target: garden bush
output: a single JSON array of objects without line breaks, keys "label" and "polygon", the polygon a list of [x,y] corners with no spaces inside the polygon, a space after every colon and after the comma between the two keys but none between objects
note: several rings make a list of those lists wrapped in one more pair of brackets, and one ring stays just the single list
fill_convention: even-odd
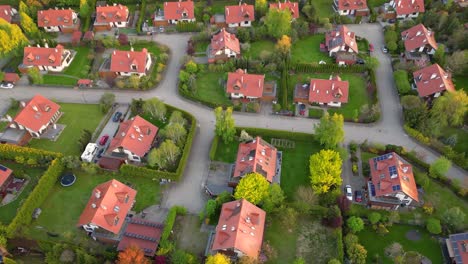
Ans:
[{"label": "garden bush", "polygon": [[396,86],[399,94],[401,95],[399,96],[407,95],[411,90],[411,86],[408,79],[408,74],[406,71],[402,70],[398,70],[393,73],[393,74],[395,81]]},{"label": "garden bush", "polygon": [[213,140],[212,143],[209,154],[210,159],[213,160],[215,159],[216,154],[219,142],[219,136],[217,135],[215,135]]},{"label": "garden bush", "polygon": [[196,23],[198,22],[189,22],[185,23],[177,23],[176,26],[176,30],[179,32],[197,32],[201,31],[201,27]]},{"label": "garden bush", "polygon": [[287,131],[276,130],[272,130],[259,128],[237,127],[236,128],[236,134],[238,135],[243,130],[245,130],[248,134],[252,136],[261,135],[264,137],[270,137],[286,139],[302,141],[308,141],[315,140],[313,134],[304,133]]}]

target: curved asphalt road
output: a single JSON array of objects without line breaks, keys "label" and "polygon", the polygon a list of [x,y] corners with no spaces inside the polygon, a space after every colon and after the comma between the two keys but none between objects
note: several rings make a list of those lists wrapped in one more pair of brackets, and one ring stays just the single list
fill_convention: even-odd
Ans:
[{"label": "curved asphalt road", "polygon": [[[133,98],[146,98],[157,97],[169,104],[185,110],[193,114],[197,119],[198,127],[192,148],[192,152],[182,181],[170,187],[165,194],[162,203],[163,208],[175,205],[185,206],[190,212],[196,213],[203,209],[205,199],[202,189],[202,184],[206,176],[209,163],[209,151],[214,132],[214,117],[212,109],[191,101],[186,100],[178,95],[176,83],[182,59],[186,52],[186,44],[190,34],[178,34],[166,35],[156,35],[155,41],[167,45],[171,50],[171,57],[165,77],[156,89],[149,91],[124,91],[112,90],[116,95],[116,101],[120,103],[128,103]],[[379,59],[380,65],[376,72],[379,97],[382,111],[381,120],[373,125],[365,125],[349,123],[345,123],[346,142],[353,141],[361,142],[365,140],[387,144],[393,144],[405,146],[409,150],[414,150],[424,155],[424,160],[430,163],[439,157],[439,154],[419,145],[405,134],[402,128],[402,112],[394,85],[390,59],[379,48],[384,44],[382,30],[379,24],[364,24],[362,25],[349,25],[350,29],[360,36],[366,37],[376,48],[374,55]],[[22,99],[27,99],[38,93],[59,101],[79,103],[97,103],[104,90],[76,90],[69,88],[18,86],[13,89],[0,91],[0,106],[8,106],[9,98]],[[310,119],[285,117],[270,115],[260,115],[241,113],[235,113],[234,117],[238,126],[257,127],[305,132],[313,132],[313,126],[319,121]],[[452,167],[449,173],[450,178],[456,178],[461,180],[465,186],[468,186],[467,173],[458,167]]]}]

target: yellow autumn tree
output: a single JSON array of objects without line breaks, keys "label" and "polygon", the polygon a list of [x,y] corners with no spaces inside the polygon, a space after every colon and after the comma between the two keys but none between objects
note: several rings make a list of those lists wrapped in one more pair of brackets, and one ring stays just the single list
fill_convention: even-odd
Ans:
[{"label": "yellow autumn tree", "polygon": [[321,194],[329,192],[331,190],[336,188],[341,185],[342,181],[341,175],[342,161],[341,157],[337,151],[326,149],[328,150],[321,150],[320,152],[315,154],[310,157],[310,176],[312,188],[316,194]]},{"label": "yellow autumn tree", "polygon": [[21,30],[17,25],[11,24],[5,21],[4,19],[0,18],[0,56],[10,55],[12,52],[20,50],[23,47],[27,45],[28,41]]},{"label": "yellow autumn tree", "polygon": [[282,54],[282,55],[286,55],[289,54],[291,47],[291,39],[289,36],[285,35],[283,35],[277,42],[276,46],[276,50]]},{"label": "yellow autumn tree", "polygon": [[214,255],[208,257],[205,263],[206,264],[229,264],[231,263],[228,257],[222,254],[218,253]]}]

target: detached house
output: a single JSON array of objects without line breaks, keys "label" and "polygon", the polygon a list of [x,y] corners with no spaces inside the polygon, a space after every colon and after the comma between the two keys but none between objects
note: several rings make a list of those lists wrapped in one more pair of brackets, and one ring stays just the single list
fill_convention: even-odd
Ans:
[{"label": "detached house", "polygon": [[304,85],[300,84],[296,85],[295,89],[294,100],[297,103],[304,103],[302,104],[311,103],[317,103],[321,105],[336,107],[341,107],[341,103],[347,103],[349,96],[349,81],[342,81],[340,77],[337,75],[335,76],[330,76],[329,80],[323,79],[311,79],[309,85]]},{"label": "detached house", "polygon": [[[7,22],[11,24],[14,19],[14,18],[18,16],[18,12],[16,9],[9,5],[0,5],[0,18],[5,20]],[[17,20],[19,21],[18,18]]]},{"label": "detached house", "polygon": [[164,3],[164,20],[165,20],[170,24],[176,24],[179,22],[195,22],[194,8],[194,4],[193,1],[188,0],[190,1],[167,2]]},{"label": "detached house", "polygon": [[370,169],[371,173],[368,183],[368,194],[370,206],[377,209],[385,208],[396,209],[410,205],[412,201],[419,202],[418,193],[411,165],[394,152],[370,159],[369,160]]},{"label": "detached house", "polygon": [[445,239],[446,244],[448,253],[449,256],[452,264],[467,264],[468,262],[468,232],[463,232],[465,233],[450,234],[448,239]]},{"label": "detached house", "polygon": [[264,88],[265,85],[264,80],[265,76],[256,74],[248,74],[246,70],[239,69],[234,72],[228,73],[228,79],[226,85],[226,93],[233,99],[242,99],[242,98],[254,100],[258,99],[267,100],[275,98],[270,91]]},{"label": "detached house", "polygon": [[350,31],[346,26],[340,24],[336,29],[326,33],[325,39],[325,43],[324,45],[330,56],[332,56],[339,52],[358,53],[358,48],[355,37],[355,33]]},{"label": "detached house", "polygon": [[108,155],[119,157],[123,157],[131,161],[137,162],[141,162],[142,158],[150,151],[157,134],[159,128],[139,116],[135,116],[134,118],[121,123],[118,132],[112,140],[107,151]]},{"label": "detached house", "polygon": [[78,14],[71,9],[51,9],[47,10],[42,10],[38,11],[37,16],[37,21],[38,27],[43,28],[47,32],[55,32],[72,33],[75,31],[79,30],[80,22],[78,18]]},{"label": "detached house", "polygon": [[450,92],[454,92],[455,88],[450,75],[445,71],[437,64],[432,65],[414,72],[413,75],[416,88],[420,97],[438,97],[446,91]]},{"label": "detached house", "polygon": [[143,48],[142,51],[124,51],[114,50],[111,55],[110,62],[104,62],[99,71],[101,77],[108,76],[116,77],[119,76],[128,76],[137,75],[140,77],[145,76],[151,67],[152,62],[151,55],[146,48]]},{"label": "detached house", "polygon": [[248,5],[244,3],[245,4],[241,4],[232,6],[226,6],[225,9],[225,21],[228,25],[228,27],[250,27],[252,22],[255,21],[254,5]]},{"label": "detached house", "polygon": [[255,259],[259,257],[261,250],[265,225],[266,212],[244,199],[223,204],[221,212],[214,236],[210,237],[210,242],[208,245],[212,254],[221,253],[234,258],[239,258],[246,256]]},{"label": "detached house", "polygon": [[333,8],[338,14],[342,16],[347,15],[361,16],[365,16],[369,15],[369,9],[367,5],[367,1],[365,0],[334,0],[333,4]]},{"label": "detached house", "polygon": [[401,33],[402,39],[404,42],[406,52],[415,53],[415,52],[419,53],[434,54],[438,46],[435,39],[434,35],[435,35],[433,31],[429,30],[422,24],[419,24],[406,30]]},{"label": "detached house", "polygon": [[0,202],[6,194],[8,186],[13,180],[13,171],[10,169],[0,164]]},{"label": "detached house", "polygon": [[111,6],[105,5],[107,6],[100,6],[96,7],[96,18],[94,24],[94,31],[104,31],[109,30],[112,28],[122,28],[127,27],[129,20],[129,12],[128,7],[124,6],[120,4],[115,4]]},{"label": "detached house", "polygon": [[424,0],[393,0],[390,2],[390,6],[395,10],[397,20],[398,19],[414,18],[418,17],[419,13],[423,13],[425,10],[424,4]]},{"label": "detached house", "polygon": [[275,3],[270,3],[269,7],[271,11],[273,9],[286,10],[290,11],[292,19],[294,20],[299,18],[299,4],[295,2],[290,2],[289,0],[285,0],[283,3],[279,2]]},{"label": "detached house", "polygon": [[61,72],[67,67],[69,66],[74,58],[75,53],[70,50],[66,49],[60,44],[53,48],[49,48],[46,43],[46,47],[24,47],[23,63],[19,66],[19,70],[26,73],[28,69],[32,67],[37,67],[41,71]]},{"label": "detached house", "polygon": [[208,62],[213,63],[220,60],[226,61],[230,58],[236,58],[240,57],[241,52],[240,45],[238,38],[233,34],[226,31],[223,27],[217,34],[213,35],[212,40],[211,38],[211,43],[208,49]]}]

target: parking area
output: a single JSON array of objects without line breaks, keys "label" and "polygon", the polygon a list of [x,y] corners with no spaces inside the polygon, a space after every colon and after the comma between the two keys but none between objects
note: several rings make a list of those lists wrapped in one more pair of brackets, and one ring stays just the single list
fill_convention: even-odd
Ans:
[{"label": "parking area", "polygon": [[[367,183],[366,179],[363,175],[362,177],[362,171],[360,167],[358,170],[359,172],[355,175],[353,174],[352,169],[352,164],[350,158],[347,159],[343,161],[342,176],[343,181],[342,186],[343,194],[346,194],[345,189],[345,185],[350,185],[352,190],[353,198],[353,202],[357,203],[355,197],[355,191],[359,189],[362,193],[362,200],[359,204],[366,204],[365,199],[365,191],[364,189]],[[360,164],[360,160],[359,159],[358,164]],[[358,157],[360,157],[360,154],[358,154]]]}]

